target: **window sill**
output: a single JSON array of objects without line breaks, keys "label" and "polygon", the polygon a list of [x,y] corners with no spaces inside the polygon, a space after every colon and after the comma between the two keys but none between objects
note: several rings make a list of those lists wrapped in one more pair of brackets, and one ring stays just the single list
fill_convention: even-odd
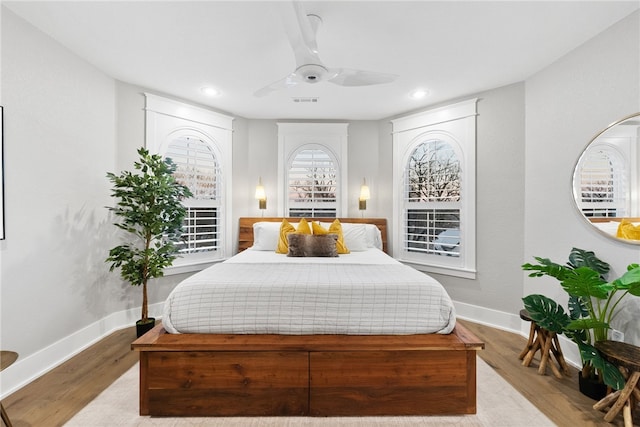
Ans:
[{"label": "window sill", "polygon": [[402,263],[423,272],[430,273],[438,274],[469,279],[476,279],[476,270],[447,266],[437,266],[429,264],[424,264],[413,261],[398,259]]},{"label": "window sill", "polygon": [[197,272],[205,269],[215,264],[225,261],[222,257],[218,259],[203,261],[187,261],[179,259],[175,261],[173,265],[164,269],[164,276],[168,276],[180,274]]}]

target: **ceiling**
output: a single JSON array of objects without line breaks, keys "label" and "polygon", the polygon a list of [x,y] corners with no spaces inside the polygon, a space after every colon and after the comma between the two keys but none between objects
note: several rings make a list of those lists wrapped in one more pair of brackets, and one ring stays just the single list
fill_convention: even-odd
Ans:
[{"label": "ceiling", "polygon": [[[373,120],[384,118],[526,79],[640,7],[640,1],[565,1],[302,1],[306,13],[319,15],[322,20],[317,36],[320,57],[325,65],[397,74],[395,82],[363,87],[343,87],[327,82],[301,85],[261,97],[254,96],[255,91],[286,76],[295,70],[295,60],[281,19],[293,9],[290,2],[254,1],[4,1],[3,5],[84,59],[115,79],[242,117],[256,119],[328,119]],[[427,90],[429,95],[419,100],[410,98],[409,93],[420,88]],[[221,93],[209,98],[200,89],[206,86],[216,87]],[[297,98],[318,98],[317,102],[293,102]]]}]

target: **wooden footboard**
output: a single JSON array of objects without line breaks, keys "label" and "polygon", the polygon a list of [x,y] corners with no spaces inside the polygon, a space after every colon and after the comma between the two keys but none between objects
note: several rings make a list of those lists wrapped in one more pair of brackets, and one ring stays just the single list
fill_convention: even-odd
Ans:
[{"label": "wooden footboard", "polygon": [[304,336],[282,335],[241,335],[167,334],[161,324],[132,344],[132,348],[140,352],[140,414],[164,416],[261,416],[298,415],[331,416],[467,414],[476,413],[476,351],[484,348],[484,344],[460,324],[449,334],[373,336],[318,335]]}]

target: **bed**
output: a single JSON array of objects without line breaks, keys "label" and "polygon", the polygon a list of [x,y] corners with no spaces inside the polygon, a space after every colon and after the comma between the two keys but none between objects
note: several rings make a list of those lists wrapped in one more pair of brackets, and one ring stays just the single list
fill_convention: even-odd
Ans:
[{"label": "bed", "polygon": [[[162,323],[131,344],[140,354],[140,414],[159,416],[335,416],[469,414],[476,412],[476,352],[485,345],[455,320],[455,311],[435,289],[439,284],[427,276],[401,264],[386,255],[386,219],[338,219],[345,229],[354,223],[350,230],[375,227],[379,241],[367,234],[367,244],[356,251],[330,259],[298,258],[258,250],[263,242],[253,231],[277,226],[284,218],[241,218],[239,224],[239,254],[231,259],[192,276],[176,287],[167,300]],[[435,313],[427,316],[420,312],[421,300],[439,300]],[[257,282],[261,285],[252,298],[237,298],[246,285]],[[388,286],[399,274],[403,268],[408,270],[402,286]],[[295,299],[295,287],[304,287],[305,296]],[[324,283],[326,275],[341,278],[334,284]],[[213,301],[213,305],[200,306],[200,300]],[[372,289],[371,294],[359,294],[364,287]],[[326,318],[335,319],[327,326]],[[239,307],[231,303],[242,300]],[[322,219],[327,225],[333,219]],[[279,264],[284,258],[286,267]]]}]

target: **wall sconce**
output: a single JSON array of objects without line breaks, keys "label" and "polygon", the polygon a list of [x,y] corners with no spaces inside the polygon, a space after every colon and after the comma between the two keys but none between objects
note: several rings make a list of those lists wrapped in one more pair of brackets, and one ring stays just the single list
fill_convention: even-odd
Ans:
[{"label": "wall sconce", "polygon": [[360,189],[359,204],[359,209],[362,210],[366,210],[366,201],[370,199],[370,192],[369,188],[366,183],[366,181],[363,177],[363,183]]},{"label": "wall sconce", "polygon": [[265,190],[262,181],[261,177],[260,176],[258,185],[256,187],[255,193],[255,197],[259,202],[259,208],[262,212],[262,215],[264,215],[264,211],[266,208],[266,204],[267,200]]}]

